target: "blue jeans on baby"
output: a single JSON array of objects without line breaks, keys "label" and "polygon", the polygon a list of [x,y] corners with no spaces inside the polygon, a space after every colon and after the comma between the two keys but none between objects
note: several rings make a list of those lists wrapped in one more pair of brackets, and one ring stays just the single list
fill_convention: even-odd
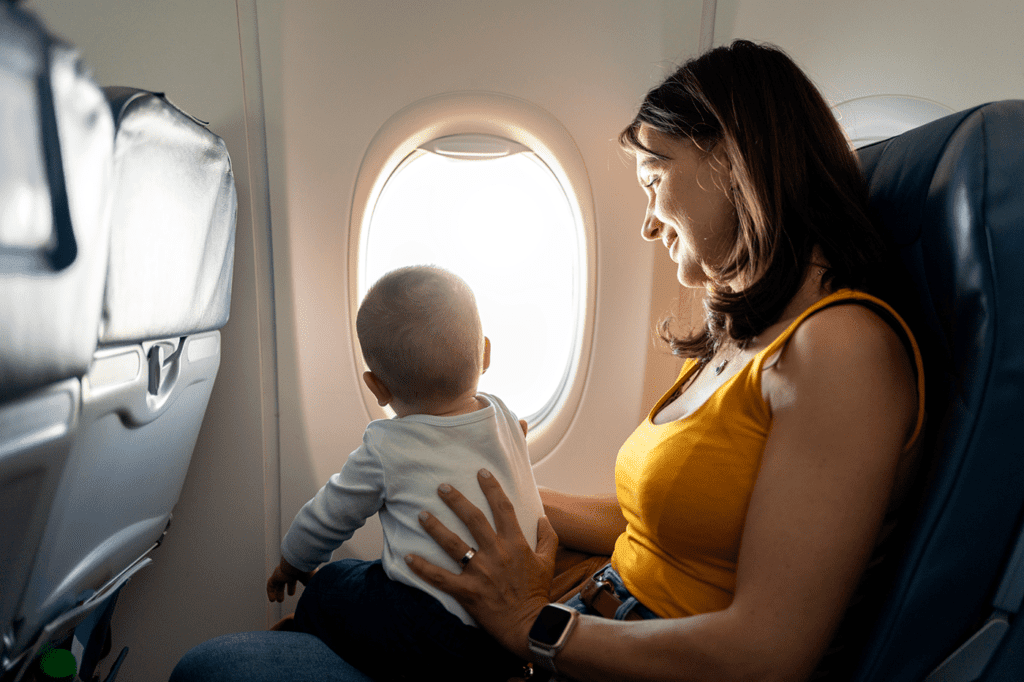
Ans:
[{"label": "blue jeans on baby", "polygon": [[[466,625],[428,593],[388,578],[380,562],[348,559],[324,565],[307,584],[297,605],[294,624],[297,630],[317,636],[345,661],[375,680],[421,680],[430,675],[446,678],[502,682],[521,675],[523,662],[502,647],[482,629]],[[617,573],[608,565],[596,574],[611,582],[618,597],[624,601],[615,618],[622,619],[633,609],[644,618],[659,617],[629,594]],[[566,603],[583,613],[597,614],[588,609],[576,595]]]},{"label": "blue jeans on baby", "polygon": [[522,674],[523,662],[502,647],[482,629],[467,625],[426,592],[388,578],[380,562],[348,559],[324,565],[307,584],[297,604],[294,623],[297,630],[317,636],[345,661],[378,682],[440,678],[504,682]]}]

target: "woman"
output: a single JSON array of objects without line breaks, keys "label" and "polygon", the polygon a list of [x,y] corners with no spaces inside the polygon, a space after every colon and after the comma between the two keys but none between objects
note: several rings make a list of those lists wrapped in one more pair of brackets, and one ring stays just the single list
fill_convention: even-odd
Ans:
[{"label": "woman", "polygon": [[[777,48],[739,41],[689,61],[650,94],[620,140],[636,157],[638,180],[649,198],[642,236],[664,243],[682,285],[705,288],[706,329],[677,338],[663,325],[663,336],[686,362],[678,379],[621,449],[616,467],[617,497],[599,500],[543,490],[546,515],[538,524],[537,552],[530,550],[501,487],[483,471],[478,479],[497,521],[495,527],[455,489],[442,485],[439,495],[469,527],[478,545],[472,548],[428,515],[420,516],[425,529],[465,569],[458,576],[414,556],[406,557],[414,572],[456,598],[485,629],[514,654],[576,680],[804,680],[812,676],[842,619],[874,552],[876,556],[913,470],[923,418],[923,373],[916,343],[898,316],[872,293],[889,299],[899,291],[888,281],[884,242],[867,215],[866,193],[854,155],[824,100],[796,65]],[[309,678],[364,679],[314,640],[220,639],[193,649],[179,665],[172,680],[237,679],[228,663],[253,656]],[[559,540],[569,548],[611,556],[610,566],[593,581],[569,604],[587,614],[601,613],[610,593],[617,619],[567,613],[550,604],[555,550]],[[319,660],[303,667],[307,654]]]},{"label": "woman", "polygon": [[[441,496],[471,529],[480,547],[472,549],[428,515],[422,525],[454,559],[472,556],[461,576],[439,569],[416,557],[407,558],[414,572],[454,597],[511,652],[574,679],[808,680],[822,658],[880,539],[886,514],[898,508],[914,465],[923,418],[923,380],[920,356],[909,330],[888,306],[869,293],[888,295],[884,242],[867,215],[866,191],[854,156],[827,105],[797,66],[777,48],[739,41],[690,61],[647,96],[638,115],[619,140],[635,154],[638,179],[649,199],[642,235],[667,247],[681,285],[705,288],[706,329],[679,339],[662,330],[676,354],[689,358],[677,381],[619,452],[616,468],[617,499],[597,500],[544,491],[547,519],[541,519],[537,554],[529,550],[499,486],[483,471],[479,481],[496,515],[496,530],[455,490],[442,485]],[[573,548],[613,555],[608,576],[621,599],[645,606],[644,619],[629,623],[593,616],[563,618],[548,604],[556,538]]]}]

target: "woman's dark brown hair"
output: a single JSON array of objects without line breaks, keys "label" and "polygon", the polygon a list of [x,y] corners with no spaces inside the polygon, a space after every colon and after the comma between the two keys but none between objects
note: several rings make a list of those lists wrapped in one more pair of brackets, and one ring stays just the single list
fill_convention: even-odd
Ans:
[{"label": "woman's dark brown hair", "polygon": [[[737,237],[733,250],[714,271],[704,300],[706,329],[679,339],[668,330],[672,319],[662,322],[661,335],[676,355],[709,360],[725,335],[745,344],[778,320],[798,290],[811,263],[813,247],[819,246],[828,264],[821,281],[835,288],[849,287],[877,293],[887,251],[885,241],[868,214],[867,192],[855,155],[827,103],[801,69],[778,47],[739,40],[691,59],[646,96],[635,119],[620,135],[620,143],[627,149],[659,156],[642,145],[637,135],[641,124],[677,138],[691,139],[707,153],[720,142],[731,166],[732,196],[738,219]],[[736,292],[723,283],[738,277],[749,285]]]}]

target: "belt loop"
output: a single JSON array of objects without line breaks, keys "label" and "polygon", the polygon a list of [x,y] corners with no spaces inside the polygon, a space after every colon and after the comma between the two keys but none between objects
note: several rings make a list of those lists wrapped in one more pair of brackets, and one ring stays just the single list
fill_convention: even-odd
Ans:
[{"label": "belt loop", "polygon": [[639,602],[635,597],[630,596],[630,597],[623,601],[619,607],[617,608],[614,616],[616,620],[629,620],[638,619],[639,614],[634,611]]}]

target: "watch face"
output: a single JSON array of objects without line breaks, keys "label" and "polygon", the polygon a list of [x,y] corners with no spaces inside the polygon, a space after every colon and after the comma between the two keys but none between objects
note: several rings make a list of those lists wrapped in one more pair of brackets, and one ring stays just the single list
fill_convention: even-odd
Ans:
[{"label": "watch face", "polygon": [[547,646],[555,646],[571,619],[573,614],[568,607],[561,607],[548,604],[544,607],[534,622],[529,634],[530,639]]}]

